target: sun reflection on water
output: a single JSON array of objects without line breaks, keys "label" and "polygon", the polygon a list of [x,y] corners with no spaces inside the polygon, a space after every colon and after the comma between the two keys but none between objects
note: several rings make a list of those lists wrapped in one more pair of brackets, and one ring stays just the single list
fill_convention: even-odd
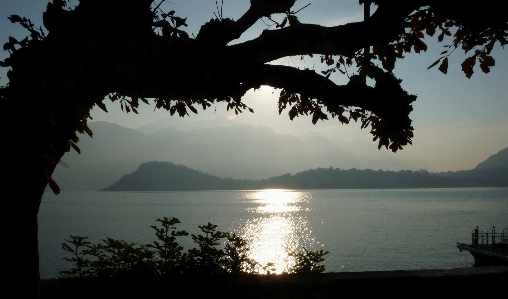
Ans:
[{"label": "sun reflection on water", "polygon": [[248,194],[246,200],[254,205],[251,207],[250,211],[260,216],[249,219],[240,229],[240,234],[250,243],[250,257],[255,260],[263,267],[272,262],[275,269],[274,273],[281,273],[288,270],[293,261],[288,255],[289,252],[296,251],[305,246],[307,248],[312,247],[314,241],[310,236],[310,230],[308,222],[301,212],[308,210],[307,205],[311,198],[310,193],[287,190],[262,190]]}]

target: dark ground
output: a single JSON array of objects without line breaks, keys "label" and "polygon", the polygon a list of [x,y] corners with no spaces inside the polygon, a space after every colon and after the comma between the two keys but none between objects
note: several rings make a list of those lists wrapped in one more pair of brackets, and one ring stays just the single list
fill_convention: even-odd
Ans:
[{"label": "dark ground", "polygon": [[456,269],[360,272],[327,273],[305,276],[292,274],[280,275],[246,275],[235,277],[185,276],[145,279],[134,279],[82,280],[62,279],[42,280],[41,285],[41,299],[54,298],[54,299],[67,298],[77,299],[86,298],[228,298],[390,298],[508,298],[508,266],[498,266],[496,267],[476,267]]}]

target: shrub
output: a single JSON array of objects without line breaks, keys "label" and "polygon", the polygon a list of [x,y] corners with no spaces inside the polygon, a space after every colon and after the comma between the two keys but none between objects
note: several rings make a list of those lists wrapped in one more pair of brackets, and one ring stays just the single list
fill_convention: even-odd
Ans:
[{"label": "shrub", "polygon": [[303,248],[304,252],[295,252],[288,254],[293,257],[294,257],[296,261],[292,268],[291,267],[291,272],[304,274],[313,273],[320,273],[325,271],[325,265],[320,263],[324,262],[324,256],[330,252],[321,250],[319,251],[309,251],[305,248]]},{"label": "shrub", "polygon": [[[160,223],[161,227],[153,226],[157,240],[150,244],[129,243],[125,241],[108,238],[102,240],[103,244],[92,244],[88,241],[88,237],[75,236],[71,235],[69,240],[62,244],[62,248],[71,254],[70,258],[63,258],[73,264],[71,269],[59,272],[62,278],[80,277],[134,277],[159,276],[175,274],[228,274],[259,273],[260,268],[269,274],[275,271],[272,263],[268,263],[265,267],[260,267],[259,263],[249,258],[249,247],[247,241],[233,233],[218,231],[217,226],[210,223],[199,227],[203,234],[199,235],[192,234],[191,237],[197,247],[184,252],[184,248],[177,242],[177,238],[190,235],[185,231],[177,231],[175,225],[181,222],[176,218],[164,218],[155,220]],[[321,264],[324,260],[323,256],[329,253],[322,251],[309,251],[304,248],[304,253],[289,253],[296,260],[296,264],[291,268],[291,272],[298,273],[310,273],[321,272],[325,271],[325,266]]]}]

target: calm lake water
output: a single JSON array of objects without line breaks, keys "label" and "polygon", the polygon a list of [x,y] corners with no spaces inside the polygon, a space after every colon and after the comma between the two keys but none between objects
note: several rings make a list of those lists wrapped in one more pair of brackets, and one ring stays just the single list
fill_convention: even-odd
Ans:
[{"label": "calm lake water", "polygon": [[[286,253],[304,248],[315,250],[323,249],[330,252],[326,257],[326,272],[388,270],[438,269],[469,267],[473,265],[475,259],[467,252],[460,252],[456,247],[457,242],[470,242],[470,233],[477,224],[485,232],[495,225],[499,231],[508,226],[508,188],[470,188],[466,189],[408,189],[386,190],[263,190],[241,191],[152,192],[64,192],[56,196],[48,192],[44,195],[39,215],[40,263],[41,278],[59,277],[59,271],[68,269],[71,265],[62,259],[68,255],[61,248],[61,243],[71,235],[88,236],[94,244],[107,237],[144,244],[151,243],[155,240],[154,230],[149,226],[158,224],[155,219],[165,217],[178,217],[182,223],[177,228],[196,234],[200,233],[198,226],[210,222],[219,226],[219,230],[235,232],[248,240],[251,248],[251,257],[262,264],[273,262],[278,272],[284,271],[291,262]],[[184,238],[181,243],[189,248],[193,246],[190,237]]]}]

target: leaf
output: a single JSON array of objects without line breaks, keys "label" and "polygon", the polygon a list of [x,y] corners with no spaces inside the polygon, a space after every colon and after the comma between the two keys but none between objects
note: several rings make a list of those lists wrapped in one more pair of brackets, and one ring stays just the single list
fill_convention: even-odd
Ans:
[{"label": "leaf", "polygon": [[134,96],[132,98],[131,96],[131,101],[130,103],[132,109],[132,107],[137,108],[139,105],[139,98],[138,98]]},{"label": "leaf", "polygon": [[452,20],[448,21],[444,24],[446,27],[450,27],[454,26],[455,22],[454,24],[454,21],[450,21]]},{"label": "leaf", "polygon": [[437,60],[428,67],[427,70],[433,67],[438,64],[441,60],[443,58],[440,58]]},{"label": "leaf", "polygon": [[12,15],[7,18],[13,23],[22,22],[23,20],[20,16],[16,15]]},{"label": "leaf", "polygon": [[439,34],[438,38],[438,42],[442,42],[444,37],[444,32],[440,33],[442,34]]},{"label": "leaf", "polygon": [[11,37],[9,37],[8,42],[3,45],[3,50],[7,51],[8,50],[13,51],[17,50],[15,48],[15,44],[18,44],[18,42],[15,38]]},{"label": "leaf", "polygon": [[491,56],[486,55],[482,57],[482,62],[489,66],[495,66],[495,59]]},{"label": "leaf", "polygon": [[415,39],[414,48],[414,49],[416,53],[420,53],[421,50],[425,52],[427,51],[427,45],[420,39]]},{"label": "leaf", "polygon": [[188,115],[185,104],[183,102],[179,102],[173,107],[176,107],[176,111],[177,111],[180,117],[185,117],[183,116]]},{"label": "leaf", "polygon": [[18,44],[19,42],[15,38],[10,36],[8,40],[9,43],[14,44]]},{"label": "leaf", "polygon": [[447,74],[448,64],[448,57],[445,57],[442,62],[438,69],[439,69],[442,73]]},{"label": "leaf", "polygon": [[473,66],[474,66],[476,61],[476,57],[474,54],[473,56],[466,58],[461,65],[462,66],[462,70],[465,74],[467,78],[470,78],[474,72],[473,70]]},{"label": "leaf", "polygon": [[277,25],[276,27],[279,28],[284,28],[287,23],[288,19],[289,18],[285,18],[282,23]]},{"label": "leaf", "polygon": [[435,34],[435,28],[434,26],[429,24],[426,28],[426,31],[427,35],[432,36]]},{"label": "leaf", "polygon": [[177,28],[181,26],[183,26],[187,27],[188,25],[186,24],[186,20],[187,18],[174,17],[170,18],[172,19],[174,23]]},{"label": "leaf", "polygon": [[495,61],[493,57],[485,55],[484,55],[481,60],[480,67],[484,73],[489,73],[490,71],[490,67],[494,66],[495,65]]},{"label": "leaf", "polygon": [[92,138],[93,138],[93,133],[89,127],[85,124],[84,127],[84,129],[88,135]]},{"label": "leaf", "polygon": [[64,243],[62,243],[62,249],[66,251],[73,252],[73,250],[68,244]]},{"label": "leaf", "polygon": [[293,106],[288,113],[288,114],[290,118],[290,120],[293,120],[298,114],[298,108],[297,110],[296,106]]},{"label": "leaf", "polygon": [[71,137],[71,140],[75,143],[79,142],[79,138],[75,132]]},{"label": "leaf", "polygon": [[195,107],[194,107],[190,105],[188,105],[188,107],[194,114],[198,114],[198,112]]},{"label": "leaf", "polygon": [[96,102],[95,104],[105,112],[108,113],[107,109],[104,103],[100,102]]},{"label": "leaf", "polygon": [[396,56],[394,55],[388,55],[382,62],[382,64],[383,68],[389,72],[392,72],[395,66],[396,58]]},{"label": "leaf", "polygon": [[349,119],[345,116],[343,115],[339,115],[338,118],[339,121],[344,124],[348,124],[349,123]]},{"label": "leaf", "polygon": [[487,65],[483,63],[480,63],[480,67],[484,73],[489,73],[490,71],[490,66]]},{"label": "leaf", "polygon": [[57,183],[50,177],[48,181],[48,183],[50,187],[54,194],[58,194],[60,193],[60,189]]},{"label": "leaf", "polygon": [[71,141],[70,144],[75,151],[79,154],[81,154],[81,150],[79,148],[75,143]]}]

